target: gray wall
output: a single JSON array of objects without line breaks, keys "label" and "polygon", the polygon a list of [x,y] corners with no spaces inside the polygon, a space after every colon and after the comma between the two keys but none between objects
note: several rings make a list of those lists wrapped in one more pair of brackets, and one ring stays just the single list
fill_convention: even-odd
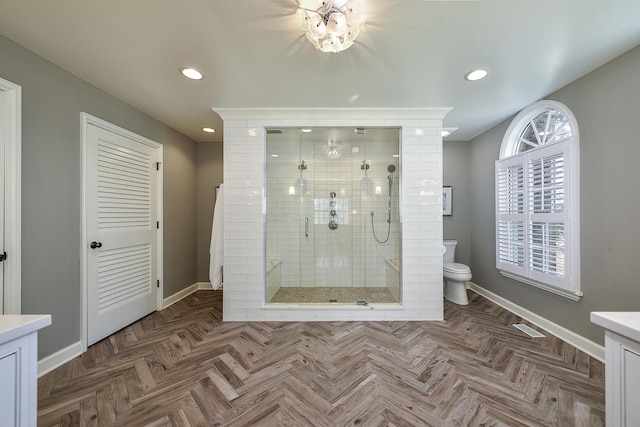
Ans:
[{"label": "gray wall", "polygon": [[469,162],[470,142],[445,141],[443,145],[443,186],[452,186],[452,216],[443,216],[443,239],[454,239],[458,241],[456,249],[456,262],[470,265],[470,203]]},{"label": "gray wall", "polygon": [[81,303],[80,298],[80,150],[80,112],[86,112],[158,142],[164,144],[164,296],[168,296],[196,282],[196,143],[185,136],[96,88],[5,38],[0,36],[0,77],[22,86],[22,313],[52,313],[53,324],[39,333],[39,358],[45,357],[80,340]]},{"label": "gray wall", "polygon": [[580,134],[581,190],[581,286],[584,296],[578,303],[503,277],[495,269],[494,163],[497,158],[504,133],[512,118],[476,138],[470,143],[471,265],[474,283],[595,342],[603,344],[603,330],[589,322],[590,311],[640,311],[640,289],[638,278],[636,246],[640,240],[640,194],[638,187],[640,180],[640,169],[637,164],[640,157],[640,138],[637,130],[640,117],[640,85],[638,81],[640,66],[640,46],[625,54],[546,98],[564,103],[576,116]]},{"label": "gray wall", "polygon": [[198,282],[209,282],[209,262],[210,258],[209,254],[212,224],[215,201],[215,189],[223,180],[223,143],[213,143],[201,142],[197,144],[197,228],[198,232],[197,241],[197,278]]}]

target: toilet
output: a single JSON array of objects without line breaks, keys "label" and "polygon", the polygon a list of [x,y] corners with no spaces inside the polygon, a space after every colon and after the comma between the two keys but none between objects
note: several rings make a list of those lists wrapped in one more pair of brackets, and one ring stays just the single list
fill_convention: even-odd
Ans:
[{"label": "toilet", "polygon": [[455,240],[443,240],[443,267],[444,289],[444,294],[446,299],[454,303],[461,305],[468,305],[468,299],[465,286],[465,282],[471,280],[472,276],[470,268],[466,265],[455,262],[455,250],[458,242]]}]

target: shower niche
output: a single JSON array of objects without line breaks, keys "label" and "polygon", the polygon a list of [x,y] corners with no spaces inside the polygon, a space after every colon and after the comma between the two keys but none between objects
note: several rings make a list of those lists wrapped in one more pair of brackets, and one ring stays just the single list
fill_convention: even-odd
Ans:
[{"label": "shower niche", "polygon": [[400,180],[400,128],[348,128],[266,128],[266,172],[265,255],[266,261],[265,304],[332,304],[361,305],[402,303],[401,257]]}]

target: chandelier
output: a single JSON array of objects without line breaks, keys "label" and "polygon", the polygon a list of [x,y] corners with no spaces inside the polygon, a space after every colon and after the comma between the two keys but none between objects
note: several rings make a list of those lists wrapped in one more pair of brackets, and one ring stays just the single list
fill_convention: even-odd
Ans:
[{"label": "chandelier", "polygon": [[361,19],[361,13],[359,0],[312,0],[306,2],[311,4],[309,8],[302,4],[304,0],[300,0],[300,9],[302,13],[302,24],[307,38],[318,49],[324,52],[340,52],[350,47],[358,36]]}]

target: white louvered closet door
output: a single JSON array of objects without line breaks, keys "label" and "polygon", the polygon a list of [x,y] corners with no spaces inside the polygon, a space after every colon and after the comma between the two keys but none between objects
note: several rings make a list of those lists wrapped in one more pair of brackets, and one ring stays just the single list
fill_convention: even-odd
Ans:
[{"label": "white louvered closet door", "polygon": [[87,326],[88,346],[98,341],[156,310],[157,292],[157,261],[156,188],[157,182],[156,159],[156,149],[89,123],[87,127],[86,145],[86,217],[88,242],[87,271],[88,288],[87,295]]}]

